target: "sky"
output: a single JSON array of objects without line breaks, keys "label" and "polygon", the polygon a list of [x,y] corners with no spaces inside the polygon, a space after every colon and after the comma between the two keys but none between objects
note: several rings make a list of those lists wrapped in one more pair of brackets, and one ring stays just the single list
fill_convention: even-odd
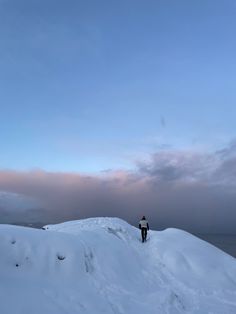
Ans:
[{"label": "sky", "polygon": [[[232,0],[166,1],[114,0],[86,1],[0,0],[0,163],[0,190],[9,193],[9,199],[18,200],[12,212],[12,206],[0,201],[0,222],[31,219],[58,220],[99,215],[119,215],[133,222],[142,212],[149,212],[157,229],[173,225],[189,229],[232,231],[231,221],[222,224],[222,215],[225,210],[236,219],[236,202],[232,191],[235,183],[235,139],[236,93],[235,89],[236,71],[236,42],[235,38],[236,20],[236,3]],[[212,213],[219,218],[211,229],[209,223]],[[193,214],[200,211],[198,225],[194,226]],[[32,213],[32,197],[35,202],[38,214]],[[58,193],[65,196],[66,202],[57,201]],[[207,225],[203,226],[204,215],[207,211]],[[27,206],[22,214],[22,198]],[[90,198],[92,192],[95,196],[93,204]],[[58,189],[58,178],[63,181]],[[112,191],[107,191],[107,185],[111,185]],[[47,198],[45,188],[52,197]],[[182,216],[188,216],[183,224]],[[139,194],[142,202],[137,202]]]}]

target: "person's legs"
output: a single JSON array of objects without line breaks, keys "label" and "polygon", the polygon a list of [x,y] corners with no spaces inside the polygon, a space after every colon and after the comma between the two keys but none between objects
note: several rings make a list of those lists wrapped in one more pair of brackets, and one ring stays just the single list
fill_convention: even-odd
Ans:
[{"label": "person's legs", "polygon": [[144,237],[146,242],[147,236],[147,228],[143,228],[145,229]]},{"label": "person's legs", "polygon": [[144,242],[145,238],[145,228],[141,228],[142,242]]}]

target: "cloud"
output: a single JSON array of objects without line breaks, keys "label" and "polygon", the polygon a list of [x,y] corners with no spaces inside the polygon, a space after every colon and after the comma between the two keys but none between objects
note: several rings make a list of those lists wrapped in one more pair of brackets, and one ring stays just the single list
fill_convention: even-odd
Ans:
[{"label": "cloud", "polygon": [[144,214],[149,217],[151,226],[156,229],[162,229],[168,227],[176,227],[185,229],[189,231],[198,232],[234,233],[236,216],[236,196],[234,192],[236,185],[236,166],[235,147],[232,141],[229,146],[220,151],[212,153],[204,153],[189,151],[181,151],[171,150],[158,152],[150,156],[149,160],[137,162],[136,171],[106,171],[97,176],[87,176],[76,173],[52,173],[44,171],[31,171],[27,172],[9,171],[0,171],[0,190],[21,195],[26,199],[34,200],[34,206],[26,206],[24,210],[1,208],[0,222],[12,222],[16,220],[28,223],[35,221],[45,224],[50,223],[55,223],[67,220],[84,218],[94,216],[117,216],[127,220],[131,223],[136,224],[140,216]]},{"label": "cloud", "polygon": [[223,148],[223,149],[217,151],[216,154],[220,156],[221,156],[222,159],[227,159],[232,157],[236,157],[236,139],[235,139],[231,141],[228,146]]},{"label": "cloud", "polygon": [[218,166],[219,160],[214,155],[210,154],[206,154],[188,151],[161,151],[157,153],[152,155],[150,161],[143,161],[138,163],[139,171],[141,173],[148,176],[157,182],[183,182],[187,183],[190,182],[208,181],[212,175],[216,170]]}]

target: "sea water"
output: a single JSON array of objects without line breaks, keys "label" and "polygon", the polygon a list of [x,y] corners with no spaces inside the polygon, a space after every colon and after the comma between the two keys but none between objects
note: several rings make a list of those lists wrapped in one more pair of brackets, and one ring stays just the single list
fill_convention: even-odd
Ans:
[{"label": "sea water", "polygon": [[218,234],[196,234],[198,237],[212,244],[217,247],[236,258],[236,235]]}]

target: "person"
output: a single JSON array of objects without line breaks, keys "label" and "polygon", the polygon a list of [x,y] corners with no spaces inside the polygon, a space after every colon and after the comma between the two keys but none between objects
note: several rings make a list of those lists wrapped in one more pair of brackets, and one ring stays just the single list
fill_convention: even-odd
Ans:
[{"label": "person", "polygon": [[145,217],[146,216],[143,216],[139,223],[139,229],[141,230],[142,242],[146,242],[147,238],[147,230],[149,230],[149,226],[148,222]]}]

